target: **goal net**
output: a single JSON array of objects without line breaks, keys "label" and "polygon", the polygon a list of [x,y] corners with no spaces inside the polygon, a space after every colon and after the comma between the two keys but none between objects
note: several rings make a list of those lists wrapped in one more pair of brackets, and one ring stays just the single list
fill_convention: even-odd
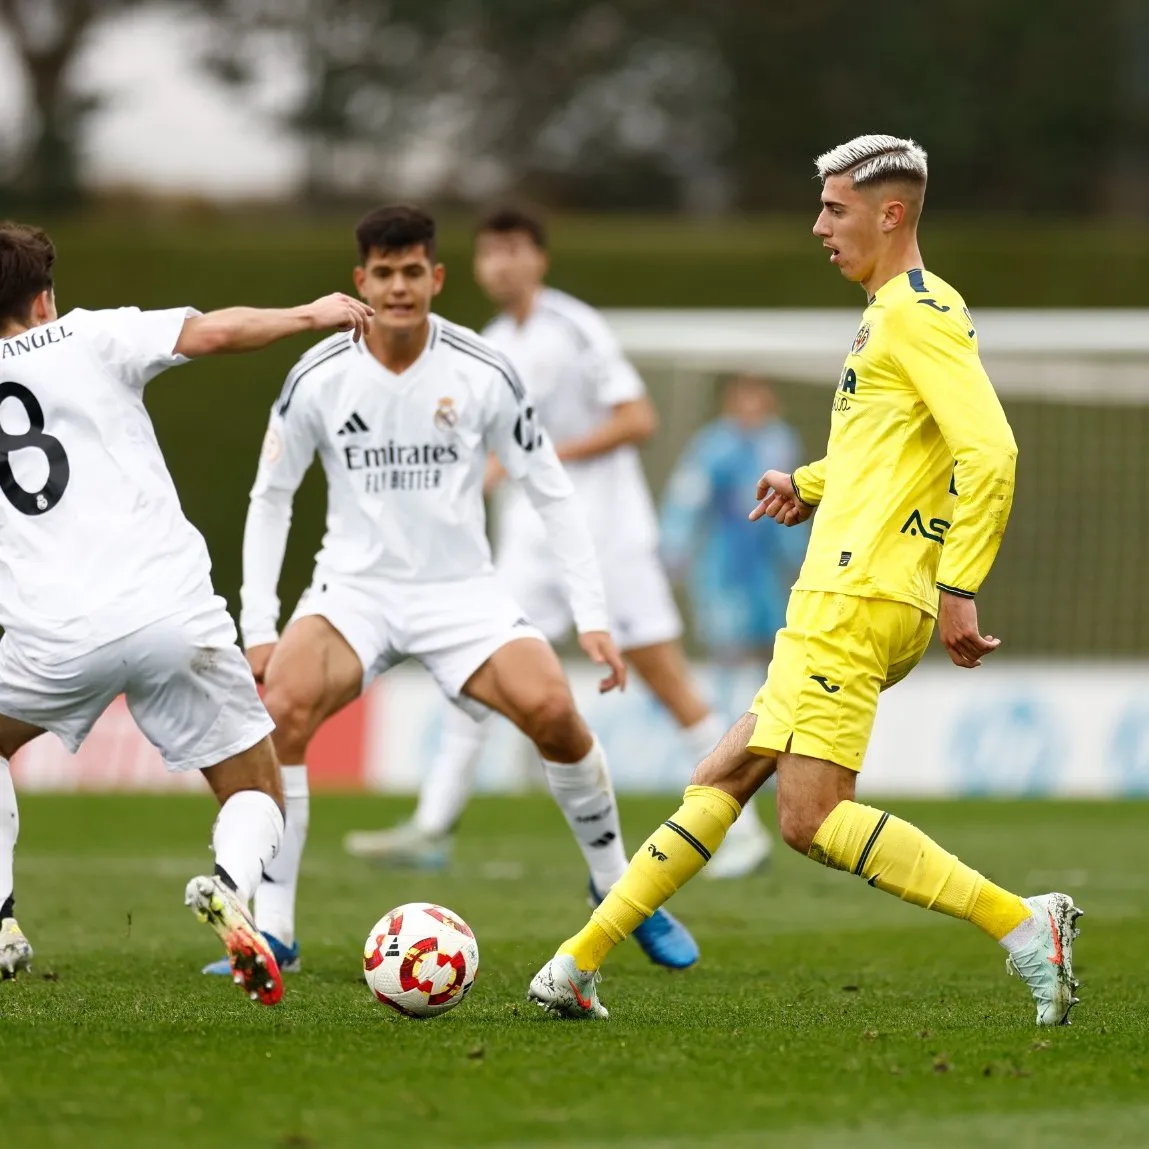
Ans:
[{"label": "goal net", "polygon": [[[985,621],[1008,642],[1002,653],[1032,657],[1144,657],[1149,647],[1149,313],[1131,310],[1063,311],[984,310],[975,314],[983,361],[1001,397],[1019,444],[1017,491],[1011,520],[998,561],[979,598]],[[774,382],[784,416],[798,431],[811,459],[822,453],[829,425],[830,397],[859,322],[859,312],[839,310],[699,311],[619,310],[606,313],[626,352],[643,371],[663,416],[662,432],[646,460],[657,488],[691,433],[716,411],[719,382],[726,373],[746,371],[764,374]]]}]

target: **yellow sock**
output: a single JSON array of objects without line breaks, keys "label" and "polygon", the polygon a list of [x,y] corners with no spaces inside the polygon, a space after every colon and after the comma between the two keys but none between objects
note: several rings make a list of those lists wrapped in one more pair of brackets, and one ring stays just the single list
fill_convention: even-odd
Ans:
[{"label": "yellow sock", "polygon": [[559,952],[573,956],[578,967],[584,970],[598,969],[609,952],[636,929],[706,864],[741,811],[739,803],[723,791],[705,786],[690,786],[685,790],[683,806],[649,837],[632,859],[627,870],[596,909],[586,927],[559,947]]},{"label": "yellow sock", "polygon": [[1031,912],[1021,898],[983,878],[983,883],[978,893],[968,920],[999,942],[1030,916]]},{"label": "yellow sock", "polygon": [[877,809],[847,800],[838,804],[819,829],[809,852],[810,858],[828,867],[849,871],[864,878],[868,883],[914,904],[969,921],[998,941],[1031,915],[1021,898],[1000,888],[944,850],[914,826]]}]

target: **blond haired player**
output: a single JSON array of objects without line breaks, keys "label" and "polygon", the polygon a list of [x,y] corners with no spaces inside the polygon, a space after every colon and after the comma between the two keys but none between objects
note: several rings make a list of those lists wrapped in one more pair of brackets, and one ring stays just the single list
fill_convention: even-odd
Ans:
[{"label": "blond haired player", "polygon": [[937,620],[941,641],[957,667],[975,668],[1000,642],[980,632],[974,598],[998,551],[1012,502],[1017,445],[978,355],[976,331],[959,293],[923,267],[916,234],[927,178],[926,153],[911,140],[867,134],[819,157],[822,208],[814,229],[843,275],[865,288],[868,304],[835,393],[827,454],[791,475],[769,470],[760,478],[753,518],[770,517],[789,526],[816,514],[809,546],[765,684],[748,712],[697,769],[679,810],[652,834],[584,929],[564,944],[530,984],[529,996],[547,1009],[571,1017],[606,1017],[596,993],[597,970],[611,949],[706,865],[745,802],[775,773],[781,834],[787,844],[824,866],[844,870],[911,903],[972,922],[1008,950],[1007,966],[1026,982],[1035,1000],[1039,1025],[1065,1024],[1075,1001],[1071,950],[1080,911],[1064,893],[1024,898],[998,887],[898,817],[855,801],[855,788],[881,692],[906,676],[921,658]]}]

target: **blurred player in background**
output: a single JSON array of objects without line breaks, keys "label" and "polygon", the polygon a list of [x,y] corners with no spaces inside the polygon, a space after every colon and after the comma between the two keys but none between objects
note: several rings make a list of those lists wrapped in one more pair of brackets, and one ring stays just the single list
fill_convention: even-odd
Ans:
[{"label": "blurred player in background", "polygon": [[[540,420],[570,476],[590,526],[604,582],[611,629],[631,665],[681,728],[689,755],[694,761],[708,754],[724,731],[725,721],[713,713],[691,679],[681,642],[682,622],[658,554],[657,516],[636,446],[656,430],[656,413],[639,375],[625,357],[601,315],[586,304],[544,284],[548,263],[546,234],[538,218],[516,209],[503,209],[490,214],[477,229],[474,266],[476,281],[501,312],[483,333],[512,362],[528,386]],[[444,716],[439,749],[425,777],[414,819],[390,830],[353,833],[346,842],[352,854],[407,864],[440,865],[446,862],[454,829],[471,794],[475,770],[488,730],[458,711]],[[545,546],[543,522],[518,485],[505,483],[500,493],[496,552],[498,571],[530,619],[554,642],[568,634],[573,619],[563,597],[561,571]],[[747,807],[731,834],[715,873],[733,877],[752,871],[768,855],[769,839],[752,805]]]},{"label": "blurred player in background", "polygon": [[610,950],[706,865],[747,799],[776,771],[780,830],[786,843],[821,865],[846,871],[905,901],[971,922],[1007,949],[1007,967],[1023,979],[1034,997],[1038,1025],[1066,1024],[1075,999],[1071,952],[1080,911],[1064,893],[1022,898],[988,881],[906,821],[855,801],[855,790],[881,691],[904,679],[922,657],[937,620],[941,641],[957,667],[974,668],[1001,643],[980,633],[975,595],[992,567],[1011,510],[1017,448],[1004,412],[979,359],[975,327],[959,293],[924,267],[916,235],[928,177],[926,153],[911,140],[872,134],[853,139],[818,158],[822,206],[814,230],[844,276],[863,287],[869,300],[835,393],[827,455],[789,474],[771,468],[759,480],[753,518],[768,517],[790,526],[818,513],[765,684],[749,710],[697,769],[680,808],[649,838],[582,932],[565,942],[530,984],[529,996],[550,1011],[573,1017],[606,1017],[596,995],[597,971]]},{"label": "blurred player in background", "polygon": [[[306,750],[320,724],[354,700],[372,679],[408,657],[420,660],[452,703],[471,714],[502,713],[537,746],[547,782],[587,862],[592,890],[605,893],[626,868],[617,808],[603,750],[575,707],[560,661],[494,572],[486,533],[483,482],[491,451],[525,491],[546,531],[543,542],[559,567],[584,652],[610,671],[600,689],[621,687],[627,673],[613,642],[594,550],[578,501],[516,370],[507,358],[479,336],[430,313],[446,272],[436,260],[435,221],[415,208],[394,205],[369,213],[355,229],[361,263],[354,271],[355,287],[375,311],[362,343],[337,335],[311,348],[292,369],[272,412],[244,529],[241,627],[247,653],[276,727],[273,739],[283,767],[286,819],[283,846],[255,894],[255,921],[287,970],[299,967],[295,920],[297,882],[310,817]],[[317,453],[325,470],[328,498],[327,528],[310,586],[280,638],[277,586],[289,531],[293,496]],[[692,964],[699,956],[694,940],[666,913],[655,916],[635,938],[655,963],[677,967]],[[226,972],[217,962],[205,972]]]},{"label": "blurred player in background", "polygon": [[212,836],[216,872],[189,881],[184,900],[222,939],[229,954],[224,970],[255,1000],[274,1005],[283,991],[275,956],[252,923],[247,906],[262,873],[276,856],[284,826],[279,771],[269,735],[272,724],[236,642],[235,626],[211,584],[209,555],[202,537],[184,516],[142,399],[146,384],[166,369],[202,355],[256,350],[293,334],[337,327],[349,343],[358,340],[371,312],[367,306],[341,293],[292,310],[233,308],[202,315],[188,307],[142,312],[135,308],[57,314],[53,285],[54,247],[43,231],[0,223],[0,494],[0,625],[0,977],[30,966],[32,950],[14,917],[13,859],[19,823],[8,758],[46,730],[54,733],[75,752],[109,703],[122,692],[133,717],[172,771],[201,770],[221,805]]},{"label": "blurred player in background", "polygon": [[712,670],[715,697],[736,698],[734,683],[746,672],[755,673],[760,683],[771,655],[776,632],[784,625],[786,596],[802,562],[808,533],[804,527],[790,531],[775,523],[755,524],[747,520],[746,495],[770,464],[788,472],[800,462],[801,446],[795,430],[779,417],[776,398],[768,380],[760,376],[745,373],[731,378],[723,385],[720,415],[693,435],[674,467],[662,499],[660,520],[662,552],[671,575],[686,582],[696,634],[705,645]]}]

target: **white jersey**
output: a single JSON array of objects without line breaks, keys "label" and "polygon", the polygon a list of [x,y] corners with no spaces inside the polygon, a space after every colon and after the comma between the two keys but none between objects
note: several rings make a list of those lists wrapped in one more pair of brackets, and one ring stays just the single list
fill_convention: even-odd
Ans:
[{"label": "white jersey", "polygon": [[[613,406],[642,398],[646,392],[641,378],[625,356],[603,317],[590,306],[558,290],[543,287],[536,296],[531,312],[522,324],[505,313],[493,320],[482,333],[511,359],[529,388],[542,425],[554,442],[583,437],[600,427],[610,416]],[[620,548],[649,551],[657,547],[657,515],[636,447],[628,443],[602,455],[565,464],[579,496],[600,554],[617,553]],[[521,517],[531,513],[511,491],[503,508],[509,530],[531,528]]]},{"label": "white jersey", "polygon": [[128,308],[103,311],[75,310],[53,322],[0,341],[0,625],[23,653],[45,661],[58,661],[85,653],[176,612],[198,595],[211,594],[209,556],[203,538],[185,517],[143,402],[144,385],[164,369],[187,360],[173,352],[186,318],[198,313],[189,308],[147,312]]},{"label": "white jersey", "polygon": [[274,640],[280,607],[276,591],[290,516],[290,500],[317,452],[329,483],[327,525],[316,567],[333,575],[414,583],[458,581],[490,573],[493,569],[486,531],[483,481],[488,453],[493,450],[550,524],[549,538],[566,572],[580,629],[607,629],[604,599],[591,542],[568,478],[540,427],[519,376],[508,360],[474,332],[431,315],[428,341],[420,357],[398,376],[385,368],[362,342],[340,333],[316,345],[293,367],[271,415],[245,530],[241,626],[247,646]]}]

